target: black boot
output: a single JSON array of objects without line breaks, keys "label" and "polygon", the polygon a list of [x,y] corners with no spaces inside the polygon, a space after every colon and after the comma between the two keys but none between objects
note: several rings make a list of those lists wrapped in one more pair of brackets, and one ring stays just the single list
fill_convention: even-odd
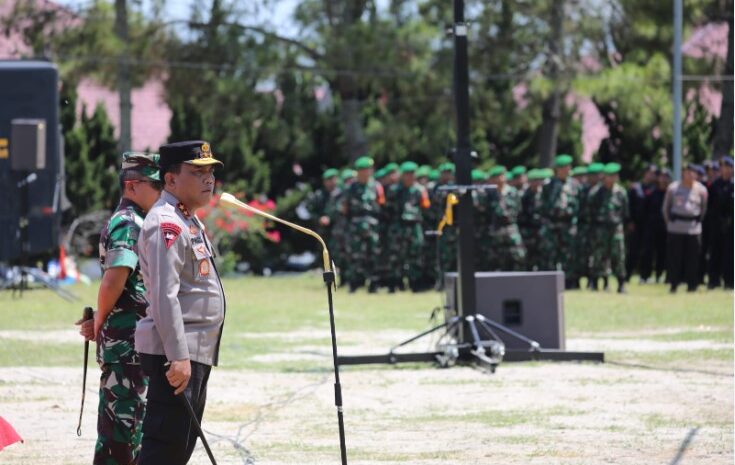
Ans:
[{"label": "black boot", "polygon": [[626,294],[627,292],[627,290],[625,288],[625,282],[624,278],[618,278],[618,287],[617,292],[620,294]]},{"label": "black boot", "polygon": [[598,291],[598,278],[594,277],[596,278],[590,278],[588,285],[588,288],[593,291],[596,292]]},{"label": "black boot", "polygon": [[376,281],[370,281],[370,283],[368,289],[368,293],[372,294],[377,293],[378,289],[378,282]]},{"label": "black boot", "polygon": [[609,281],[607,276],[603,277],[603,289],[604,291],[608,291],[609,289]]}]

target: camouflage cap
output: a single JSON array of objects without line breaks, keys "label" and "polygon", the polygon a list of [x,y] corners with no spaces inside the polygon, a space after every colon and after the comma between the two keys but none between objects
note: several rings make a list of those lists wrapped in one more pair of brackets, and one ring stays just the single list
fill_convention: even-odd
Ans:
[{"label": "camouflage cap", "polygon": [[159,158],[160,160],[159,154],[155,153],[135,152],[124,152],[122,158],[121,170],[126,171],[133,171],[152,181],[160,181]]}]

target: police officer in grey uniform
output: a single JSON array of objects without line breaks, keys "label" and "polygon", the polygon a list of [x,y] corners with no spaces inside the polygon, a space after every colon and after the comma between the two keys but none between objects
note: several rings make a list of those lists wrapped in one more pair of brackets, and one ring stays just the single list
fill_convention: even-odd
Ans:
[{"label": "police officer in grey uniform", "polygon": [[137,325],[135,343],[145,375],[149,376],[148,405],[143,425],[143,439],[139,465],[186,464],[195,446],[197,435],[180,394],[188,398],[200,422],[205,407],[207,384],[211,367],[216,366],[225,313],[225,298],[223,288],[213,260],[214,251],[204,231],[204,226],[195,215],[195,211],[210,202],[214,187],[214,166],[223,164],[214,158],[209,144],[203,141],[186,141],[161,146],[159,163],[164,189],[159,199],[146,216],[139,241],[140,261],[149,305],[146,316]]}]

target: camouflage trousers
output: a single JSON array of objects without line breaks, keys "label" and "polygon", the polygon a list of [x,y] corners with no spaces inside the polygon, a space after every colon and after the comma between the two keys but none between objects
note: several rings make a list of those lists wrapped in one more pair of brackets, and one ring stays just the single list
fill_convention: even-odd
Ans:
[{"label": "camouflage trousers", "polygon": [[541,263],[542,259],[540,249],[540,229],[537,227],[521,227],[520,231],[526,251],[525,269],[528,271],[540,270]]},{"label": "camouflage trousers", "polygon": [[564,271],[566,279],[573,279],[577,278],[577,271],[574,260],[574,242],[576,238],[576,225],[566,222],[554,223],[544,224],[541,229],[540,234],[541,240],[539,249],[541,253],[540,268],[541,271],[554,271],[560,269]]},{"label": "camouflage trousers", "polygon": [[524,270],[526,258],[526,249],[516,223],[504,226],[490,229],[490,247],[488,251],[488,261],[491,271],[520,271]]},{"label": "camouflage trousers", "polygon": [[140,364],[108,363],[103,365],[100,381],[97,432],[98,436],[95,447],[94,465],[128,465],[137,463],[141,446],[143,418],[145,414],[148,380],[143,373]]},{"label": "camouflage trousers", "polygon": [[422,278],[424,265],[424,258],[422,254],[424,243],[423,231],[420,223],[401,223],[392,223],[388,229],[388,234],[391,239],[387,250],[388,254],[387,259],[389,273],[388,278],[394,283],[402,281],[404,277],[408,278],[410,285],[417,285]]},{"label": "camouflage trousers", "polygon": [[577,226],[577,230],[576,241],[574,249],[574,265],[577,276],[583,276],[590,277],[591,269],[592,251],[591,244],[595,239],[592,225],[585,223]]},{"label": "camouflage trousers", "polygon": [[613,274],[614,276],[623,278],[626,276],[625,257],[625,243],[623,225],[596,225],[591,228],[591,235],[590,248],[591,252],[590,269],[590,277],[595,278],[605,277]]},{"label": "camouflage trousers", "polygon": [[353,219],[349,223],[345,239],[346,247],[345,259],[343,265],[343,275],[345,282],[358,286],[363,285],[367,279],[377,283],[378,277],[378,260],[380,256],[380,248],[379,235],[377,229],[377,221]]}]

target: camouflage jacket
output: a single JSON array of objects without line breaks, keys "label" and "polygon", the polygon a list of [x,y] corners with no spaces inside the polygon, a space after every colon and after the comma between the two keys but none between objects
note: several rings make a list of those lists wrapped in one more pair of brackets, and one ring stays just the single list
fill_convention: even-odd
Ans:
[{"label": "camouflage jacket", "polygon": [[123,198],[101,233],[99,247],[100,263],[103,274],[107,269],[115,267],[125,267],[131,270],[121,294],[102,327],[97,340],[97,363],[140,363],[134,347],[134,337],[137,321],[144,317],[148,304],[144,295],[145,289],[138,259],[138,240],[144,217],[144,213],[133,201]]},{"label": "camouflage jacket", "polygon": [[563,181],[556,177],[554,177],[543,187],[541,195],[541,217],[547,220],[551,223],[575,223],[578,214],[579,206],[578,188],[576,184],[570,179]]},{"label": "camouflage jacket", "polygon": [[338,203],[340,197],[341,191],[339,188],[334,188],[331,192],[327,192],[323,187],[309,196],[305,205],[310,215],[310,221],[319,229],[323,229],[323,227],[319,225],[319,218],[327,215],[332,223],[336,220]]},{"label": "camouflage jacket", "polygon": [[423,219],[423,211],[429,208],[431,204],[426,189],[421,185],[417,183],[407,187],[402,182],[398,182],[390,187],[386,196],[386,204],[390,211],[390,221],[397,222],[411,222],[420,223]]},{"label": "camouflage jacket", "polygon": [[523,228],[537,229],[541,227],[540,206],[541,192],[541,188],[534,192],[531,188],[527,188],[523,193],[520,203],[520,210],[518,218],[518,225]]},{"label": "camouflage jacket", "polygon": [[622,225],[630,218],[629,211],[627,192],[619,185],[615,184],[611,190],[606,188],[603,184],[598,184],[591,189],[588,201],[589,217],[592,224],[601,225]]},{"label": "camouflage jacket", "polygon": [[346,191],[342,200],[344,211],[347,217],[351,219],[365,217],[369,217],[377,219],[380,212],[381,206],[385,204],[385,198],[383,188],[379,183],[371,178],[367,183],[363,184],[356,181],[352,183]]},{"label": "camouflage jacket", "polygon": [[490,216],[490,223],[495,229],[517,223],[518,217],[520,210],[520,204],[518,192],[515,188],[506,184],[502,189],[498,190],[489,191],[486,196],[488,203],[487,210]]}]

